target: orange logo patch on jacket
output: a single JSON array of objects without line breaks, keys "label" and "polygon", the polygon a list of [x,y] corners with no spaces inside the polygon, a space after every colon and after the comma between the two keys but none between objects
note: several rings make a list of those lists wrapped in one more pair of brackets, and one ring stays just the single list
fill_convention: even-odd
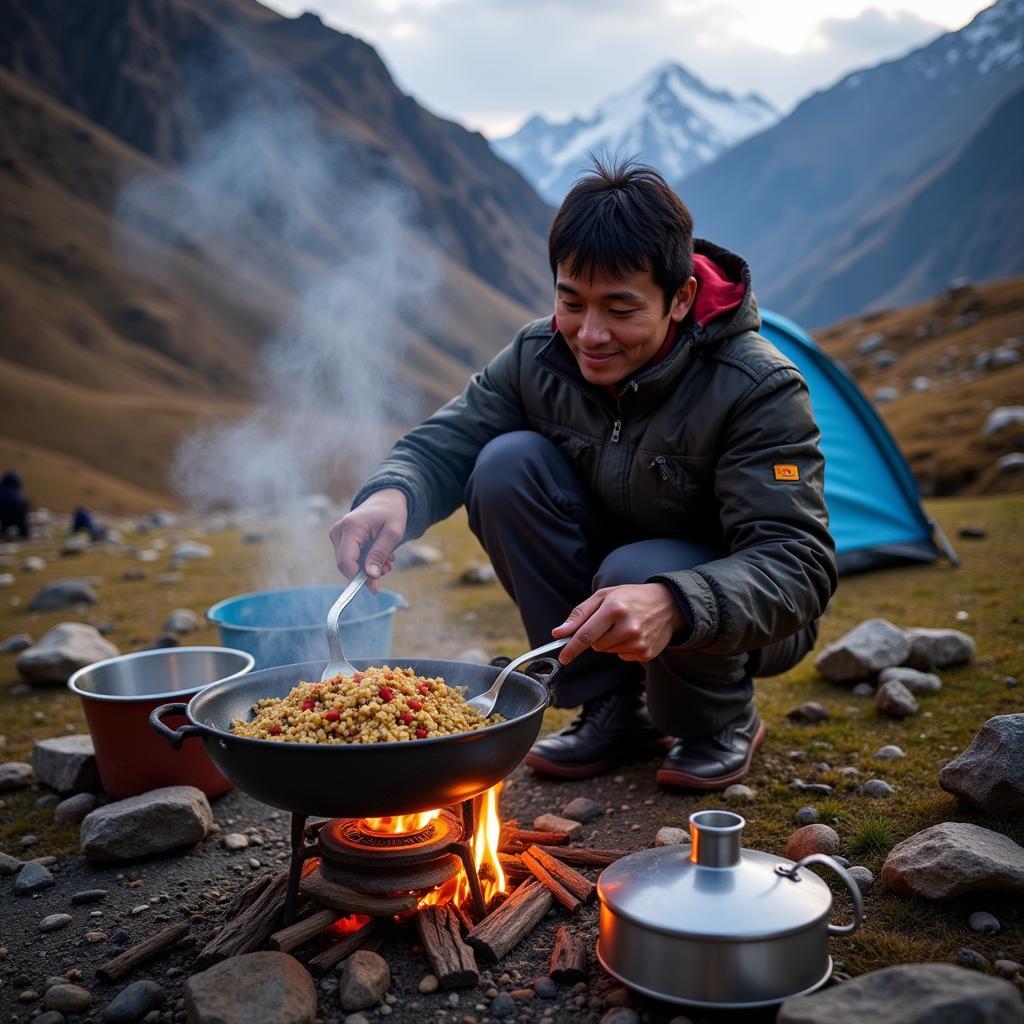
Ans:
[{"label": "orange logo patch on jacket", "polygon": [[798,466],[793,464],[778,464],[773,466],[775,480],[780,481],[797,481],[800,479]]}]

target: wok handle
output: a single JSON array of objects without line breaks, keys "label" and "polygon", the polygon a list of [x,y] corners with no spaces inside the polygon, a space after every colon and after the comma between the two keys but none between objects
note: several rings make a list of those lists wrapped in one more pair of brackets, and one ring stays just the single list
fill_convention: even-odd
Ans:
[{"label": "wok handle", "polygon": [[199,726],[187,723],[176,730],[172,730],[162,722],[162,718],[172,715],[185,715],[187,706],[185,703],[172,703],[159,706],[152,711],[149,716],[150,725],[169,742],[175,750],[179,749],[186,738],[195,735],[199,735],[202,731]]},{"label": "wok handle", "polygon": [[839,875],[849,891],[853,902],[854,920],[846,925],[841,925],[828,924],[828,932],[830,936],[851,934],[859,928],[863,920],[863,900],[858,884],[851,874],[833,858],[827,855],[814,853],[805,857],[796,863],[795,868],[806,867],[812,864],[820,864],[829,868]]}]

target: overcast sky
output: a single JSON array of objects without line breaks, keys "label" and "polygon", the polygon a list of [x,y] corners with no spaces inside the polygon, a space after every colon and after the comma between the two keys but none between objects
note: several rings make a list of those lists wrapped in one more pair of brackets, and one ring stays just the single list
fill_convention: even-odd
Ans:
[{"label": "overcast sky", "polygon": [[711,86],[742,94],[755,90],[785,112],[813,90],[829,86],[849,71],[901,55],[948,30],[961,27],[988,4],[975,0],[780,0],[522,0],[262,0],[290,17],[311,9],[332,26],[369,41],[382,56],[400,87],[434,112],[495,137],[511,132],[535,112],[560,121],[574,114],[588,115],[603,98],[625,88],[666,58],[678,61]]}]

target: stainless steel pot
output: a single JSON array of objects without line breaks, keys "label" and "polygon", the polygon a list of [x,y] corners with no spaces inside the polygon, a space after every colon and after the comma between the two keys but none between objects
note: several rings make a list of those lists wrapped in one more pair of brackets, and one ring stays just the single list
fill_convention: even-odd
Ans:
[{"label": "stainless steel pot", "polygon": [[[733,812],[713,810],[694,813],[689,820],[692,845],[649,849],[624,857],[604,870],[599,880],[600,928],[597,955],[605,970],[632,988],[661,1000],[700,1007],[741,1009],[773,1005],[791,997],[811,992],[825,983],[833,970],[827,938],[852,932],[862,923],[862,898],[855,879],[831,857],[815,853],[797,862],[741,847],[745,819]],[[851,893],[854,910],[854,922],[841,926],[831,924],[832,896],[828,886],[807,868],[814,863],[826,866],[838,873]]]}]

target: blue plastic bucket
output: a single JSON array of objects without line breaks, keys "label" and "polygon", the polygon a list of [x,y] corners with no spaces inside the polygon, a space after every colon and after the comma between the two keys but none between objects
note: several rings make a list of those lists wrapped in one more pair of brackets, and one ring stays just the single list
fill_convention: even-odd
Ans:
[{"label": "blue plastic bucket", "polygon": [[[255,592],[230,598],[215,604],[206,613],[207,620],[216,624],[223,644],[253,654],[257,669],[328,659],[329,655],[325,632],[326,615],[344,587],[331,585],[302,587]],[[386,590],[375,596],[365,588],[357,594],[342,614],[340,632],[344,654],[350,659],[378,659],[390,656],[395,610],[408,605],[400,595]]]}]

